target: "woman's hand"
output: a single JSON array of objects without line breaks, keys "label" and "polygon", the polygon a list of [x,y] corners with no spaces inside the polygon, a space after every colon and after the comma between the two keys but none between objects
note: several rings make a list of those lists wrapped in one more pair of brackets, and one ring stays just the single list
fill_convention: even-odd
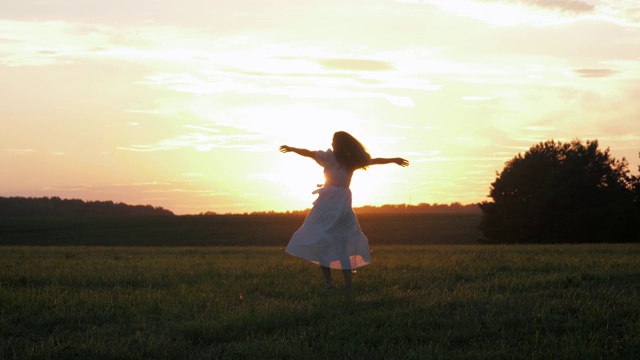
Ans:
[{"label": "woman's hand", "polygon": [[311,158],[315,158],[315,151],[313,151],[306,149],[293,147],[285,145],[281,145],[279,149],[281,153],[286,153],[291,152],[295,153],[299,155]]},{"label": "woman's hand", "polygon": [[405,167],[409,166],[409,161],[403,158],[394,158],[393,161],[396,164],[400,166]]}]

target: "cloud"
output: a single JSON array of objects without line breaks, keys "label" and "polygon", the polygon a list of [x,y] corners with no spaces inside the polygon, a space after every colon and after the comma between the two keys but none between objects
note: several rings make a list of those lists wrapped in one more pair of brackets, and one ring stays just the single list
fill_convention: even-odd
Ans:
[{"label": "cloud", "polygon": [[[456,15],[478,19],[497,26],[512,26],[524,24],[548,25],[572,21],[574,17],[592,13],[595,7],[583,1],[561,0],[446,0],[424,0],[420,2],[433,5]],[[418,1],[406,0],[413,3]]]},{"label": "cloud", "polygon": [[563,24],[585,19],[597,19],[622,25],[635,27],[640,26],[640,4],[634,0],[602,0],[597,2],[576,0],[396,0],[405,3],[432,5],[452,14],[478,19],[496,26],[513,26],[525,24],[540,26]]},{"label": "cloud", "polygon": [[[571,0],[520,0],[515,3],[521,3],[524,5],[546,9],[565,12],[569,13],[578,14],[592,13],[596,7],[590,4],[583,1]],[[503,0],[499,2],[507,2]]]},{"label": "cloud", "polygon": [[0,20],[0,63],[9,66],[40,66],[74,62],[81,58],[100,56],[103,46],[107,46],[115,33],[113,29],[97,25],[93,26],[56,21],[25,22]]},{"label": "cloud", "polygon": [[387,61],[383,61],[360,59],[318,59],[317,62],[327,69],[338,70],[372,71],[384,71],[393,69],[393,64]]},{"label": "cloud", "polygon": [[493,97],[483,96],[464,96],[460,98],[464,101],[474,101],[478,102],[485,101],[489,101],[493,100]]},{"label": "cloud", "polygon": [[378,59],[375,53],[361,58],[339,57],[339,52],[298,47],[265,45],[256,47],[231,46],[232,39],[208,40],[207,34],[196,30],[165,27],[116,28],[103,25],[90,25],[51,21],[33,23],[9,21],[0,21],[0,31],[3,35],[0,44],[0,64],[12,66],[43,66],[59,64],[87,64],[106,61],[138,64],[144,67],[154,67],[155,74],[148,75],[136,83],[184,93],[210,95],[233,93],[313,99],[380,99],[401,107],[414,107],[413,99],[403,90],[439,91],[440,87],[416,76],[415,72],[396,68],[391,54],[387,54],[388,59]]},{"label": "cloud", "polygon": [[556,130],[556,128],[552,126],[538,125],[529,125],[531,126],[526,126],[524,129],[526,130],[539,132],[543,132]]},{"label": "cloud", "polygon": [[165,139],[149,144],[136,144],[128,146],[118,147],[119,150],[138,152],[149,152],[173,150],[186,149],[192,149],[198,151],[210,151],[214,149],[243,149],[249,151],[256,151],[264,148],[254,141],[262,137],[253,135],[219,136],[210,136],[198,133],[192,133],[173,138]]},{"label": "cloud", "polygon": [[29,148],[23,149],[18,149],[10,148],[8,149],[4,149],[4,151],[10,153],[10,154],[21,155],[25,155],[32,154],[38,152],[36,149]]},{"label": "cloud", "polygon": [[246,151],[258,151],[262,150],[269,145],[259,142],[264,139],[262,135],[247,133],[229,133],[232,132],[238,132],[236,129],[223,127],[219,128],[214,128],[196,125],[185,125],[184,128],[200,131],[201,132],[193,132],[172,138],[163,139],[149,144],[134,144],[127,146],[123,146],[116,148],[119,150],[137,152],[149,152],[188,149],[205,152],[215,149],[238,149]]},{"label": "cloud", "polygon": [[193,125],[186,125],[183,127],[187,128],[199,130],[209,132],[217,133],[221,132],[221,130],[207,127],[203,126]]},{"label": "cloud", "polygon": [[640,5],[637,0],[603,0],[601,5],[598,6],[599,12],[606,16],[611,20],[622,25],[640,26]]},{"label": "cloud", "polygon": [[211,40],[208,33],[192,29],[169,27],[116,27],[56,21],[34,22],[0,21],[0,64],[11,66],[44,66],[60,64],[88,64],[109,61],[140,65],[139,70],[153,68],[154,74],[146,75],[138,84],[164,88],[173,91],[192,94],[211,95],[232,93],[314,99],[380,99],[401,107],[414,107],[413,99],[402,90],[439,91],[440,87],[416,76],[415,72],[397,68],[393,57],[398,54],[378,54],[374,52],[358,58],[340,57],[340,51],[283,45],[241,46],[253,40],[237,40],[233,37]]},{"label": "cloud", "polygon": [[230,93],[270,95],[291,98],[318,99],[382,99],[396,106],[405,107],[414,106],[413,98],[405,95],[396,95],[393,90],[404,89],[431,91],[438,91],[440,87],[418,79],[406,78],[407,74],[395,74],[389,77],[341,76],[324,72],[307,72],[271,73],[260,70],[260,61],[256,61],[253,65],[256,71],[237,70],[233,68],[224,70],[209,70],[196,73],[158,73],[147,77],[138,83],[144,85],[162,87],[173,91],[186,93],[212,95]]},{"label": "cloud", "polygon": [[619,73],[617,71],[610,69],[575,69],[572,71],[580,77],[585,78],[602,78],[611,77]]},{"label": "cloud", "polygon": [[207,34],[193,29],[164,26],[119,27],[96,24],[91,24],[57,21],[25,22],[0,20],[0,64],[11,66],[40,66],[56,64],[84,63],[90,61],[114,60],[130,63],[134,62],[145,64],[151,60],[186,64],[190,64],[208,59],[211,52],[202,45]]}]

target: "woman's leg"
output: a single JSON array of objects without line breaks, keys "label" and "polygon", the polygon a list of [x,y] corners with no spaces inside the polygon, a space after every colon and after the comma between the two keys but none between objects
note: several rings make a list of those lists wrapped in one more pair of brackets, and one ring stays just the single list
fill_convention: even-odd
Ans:
[{"label": "woman's leg", "polygon": [[329,267],[321,266],[321,268],[324,278],[325,282],[325,286],[324,288],[325,290],[332,289],[334,285],[331,276],[331,270]]},{"label": "woman's leg", "polygon": [[352,288],[352,270],[350,269],[345,269],[347,270],[343,270],[343,274],[345,282],[345,290],[348,292],[350,292]]}]

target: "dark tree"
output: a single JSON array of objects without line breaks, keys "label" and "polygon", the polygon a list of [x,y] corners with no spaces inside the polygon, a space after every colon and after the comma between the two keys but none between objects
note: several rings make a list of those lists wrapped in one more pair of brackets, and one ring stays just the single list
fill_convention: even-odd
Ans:
[{"label": "dark tree", "polygon": [[524,155],[520,154],[506,163],[502,172],[491,185],[490,196],[494,202],[483,202],[480,206],[484,215],[479,227],[490,243],[542,243],[627,242],[639,240],[637,225],[640,218],[640,211],[634,202],[637,189],[637,177],[630,175],[627,160],[615,160],[607,150],[599,150],[597,140],[582,142],[578,140],[566,143],[551,140],[534,145]]},{"label": "dark tree", "polygon": [[[634,184],[635,202],[640,211],[640,175],[636,176],[635,176],[633,180]],[[640,164],[638,167],[638,171],[640,172]],[[640,156],[640,151],[639,153],[639,158]]]}]

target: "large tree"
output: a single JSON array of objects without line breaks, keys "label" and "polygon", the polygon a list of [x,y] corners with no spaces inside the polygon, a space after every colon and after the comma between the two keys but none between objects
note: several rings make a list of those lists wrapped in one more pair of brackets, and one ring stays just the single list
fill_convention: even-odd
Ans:
[{"label": "large tree", "polygon": [[[634,180],[635,200],[636,204],[640,210],[640,174],[636,176],[635,175]],[[638,165],[638,170],[640,173],[640,165]],[[640,156],[640,151],[639,153],[639,158]],[[640,223],[638,224],[639,226],[640,224]]]},{"label": "large tree", "polygon": [[579,140],[563,143],[550,140],[538,144],[507,162],[502,172],[491,185],[490,196],[494,202],[483,202],[480,206],[483,212],[483,218],[479,227],[489,241],[498,243],[617,242],[637,241],[640,211],[635,201],[634,187],[638,186],[638,177],[631,176],[626,159],[617,160],[610,155],[608,147],[605,151],[599,149],[597,140],[583,142]]}]

